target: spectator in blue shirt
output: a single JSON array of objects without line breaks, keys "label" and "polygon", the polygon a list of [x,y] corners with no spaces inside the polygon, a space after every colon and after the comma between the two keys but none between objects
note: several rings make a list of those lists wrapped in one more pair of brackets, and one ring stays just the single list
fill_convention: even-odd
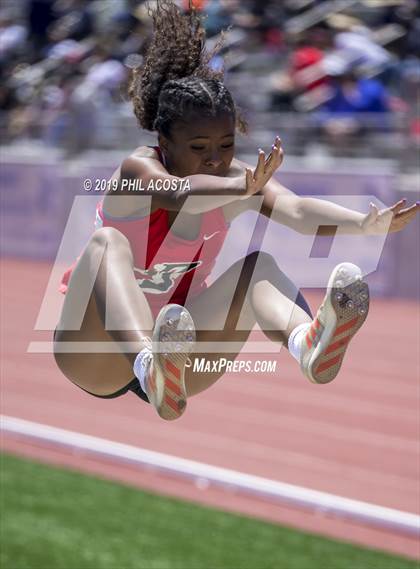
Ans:
[{"label": "spectator in blue shirt", "polygon": [[354,71],[348,71],[338,76],[332,81],[332,96],[324,105],[323,110],[332,113],[348,114],[361,113],[382,113],[390,111],[389,102],[389,96],[385,87],[377,80],[365,78],[358,78]]}]

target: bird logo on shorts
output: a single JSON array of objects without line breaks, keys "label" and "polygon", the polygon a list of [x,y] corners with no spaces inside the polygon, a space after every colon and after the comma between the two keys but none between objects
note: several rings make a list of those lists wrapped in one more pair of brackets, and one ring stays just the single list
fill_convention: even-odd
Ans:
[{"label": "bird logo on shorts", "polygon": [[148,269],[141,269],[134,267],[134,273],[140,273],[141,278],[136,278],[137,282],[144,292],[151,294],[162,294],[167,292],[173,288],[177,280],[182,275],[194,270],[202,264],[202,261],[195,261],[191,262],[165,263],[157,264]]}]

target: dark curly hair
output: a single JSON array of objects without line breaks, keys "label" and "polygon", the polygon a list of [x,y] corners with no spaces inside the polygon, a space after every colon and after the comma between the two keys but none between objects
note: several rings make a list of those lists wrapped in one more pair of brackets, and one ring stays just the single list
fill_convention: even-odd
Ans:
[{"label": "dark curly hair", "polygon": [[133,70],[133,74],[129,83],[128,92],[133,104],[135,114],[141,127],[147,130],[160,132],[169,138],[173,122],[190,120],[197,116],[216,116],[222,113],[228,113],[234,116],[237,127],[241,132],[246,132],[247,126],[235,106],[232,96],[223,83],[223,71],[218,72],[211,69],[209,63],[212,57],[220,50],[223,40],[209,53],[205,48],[205,32],[200,19],[190,2],[190,10],[185,14],[170,0],[158,0],[155,10],[150,12],[153,19],[154,33],[142,67]]}]

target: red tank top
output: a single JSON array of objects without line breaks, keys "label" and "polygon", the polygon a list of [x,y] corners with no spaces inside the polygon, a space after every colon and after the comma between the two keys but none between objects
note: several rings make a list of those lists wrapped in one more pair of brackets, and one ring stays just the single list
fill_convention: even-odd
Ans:
[{"label": "red tank top", "polygon": [[[184,305],[187,297],[192,298],[207,288],[206,280],[210,274],[225,239],[229,225],[226,221],[221,207],[202,214],[200,231],[196,239],[191,241],[178,237],[170,231],[168,211],[161,209],[156,210],[151,215],[114,218],[104,213],[101,200],[97,206],[95,228],[106,227],[114,227],[126,236],[131,245],[134,261],[134,274],[138,284],[145,294],[154,315],[166,304],[173,302]],[[76,263],[63,275],[60,291],[66,293],[70,274]],[[162,156],[159,148],[155,147],[162,162]]]}]

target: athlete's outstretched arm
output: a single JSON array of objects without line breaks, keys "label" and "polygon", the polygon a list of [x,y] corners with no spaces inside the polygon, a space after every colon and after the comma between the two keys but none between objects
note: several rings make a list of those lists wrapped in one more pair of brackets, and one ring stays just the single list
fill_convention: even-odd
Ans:
[{"label": "athlete's outstretched arm", "polygon": [[[128,216],[138,211],[143,207],[141,196],[152,196],[159,207],[169,210],[176,211],[182,210],[187,213],[196,214],[211,210],[239,200],[244,200],[258,192],[268,181],[281,163],[282,157],[280,145],[274,144],[272,154],[266,159],[263,151],[259,151],[257,166],[244,169],[239,176],[227,177],[197,174],[182,178],[169,174],[163,164],[158,160],[151,158],[140,157],[133,155],[123,161],[120,171],[120,186],[118,192],[111,192],[105,196],[104,207],[111,215]],[[117,195],[124,196],[124,199],[112,200],[112,212],[109,207],[107,197],[113,197]],[[141,191],[133,184],[134,189],[130,189],[129,181],[141,181]],[[157,191],[158,186],[166,183],[170,189]],[[207,196],[212,199],[202,199]]]},{"label": "athlete's outstretched arm", "polygon": [[[341,231],[350,234],[363,234],[367,235],[388,233],[400,231],[411,221],[412,221],[420,210],[420,201],[405,209],[406,200],[402,199],[390,207],[379,211],[373,203],[368,213],[361,213],[325,200],[298,196],[271,177],[267,183],[256,195],[263,196],[261,213],[277,222],[292,228],[302,234],[335,235],[338,225]],[[243,168],[250,167],[245,162],[235,161]],[[234,206],[227,206],[228,210]]]},{"label": "athlete's outstretched arm", "polygon": [[260,193],[264,196],[262,213],[275,220],[291,227],[302,234],[335,235],[338,225],[342,233],[365,235],[376,235],[400,231],[413,220],[420,210],[420,202],[406,208],[406,198],[401,200],[390,207],[380,210],[372,203],[368,213],[362,213],[321,199],[290,196],[287,189],[283,187],[274,180],[270,180]]}]

